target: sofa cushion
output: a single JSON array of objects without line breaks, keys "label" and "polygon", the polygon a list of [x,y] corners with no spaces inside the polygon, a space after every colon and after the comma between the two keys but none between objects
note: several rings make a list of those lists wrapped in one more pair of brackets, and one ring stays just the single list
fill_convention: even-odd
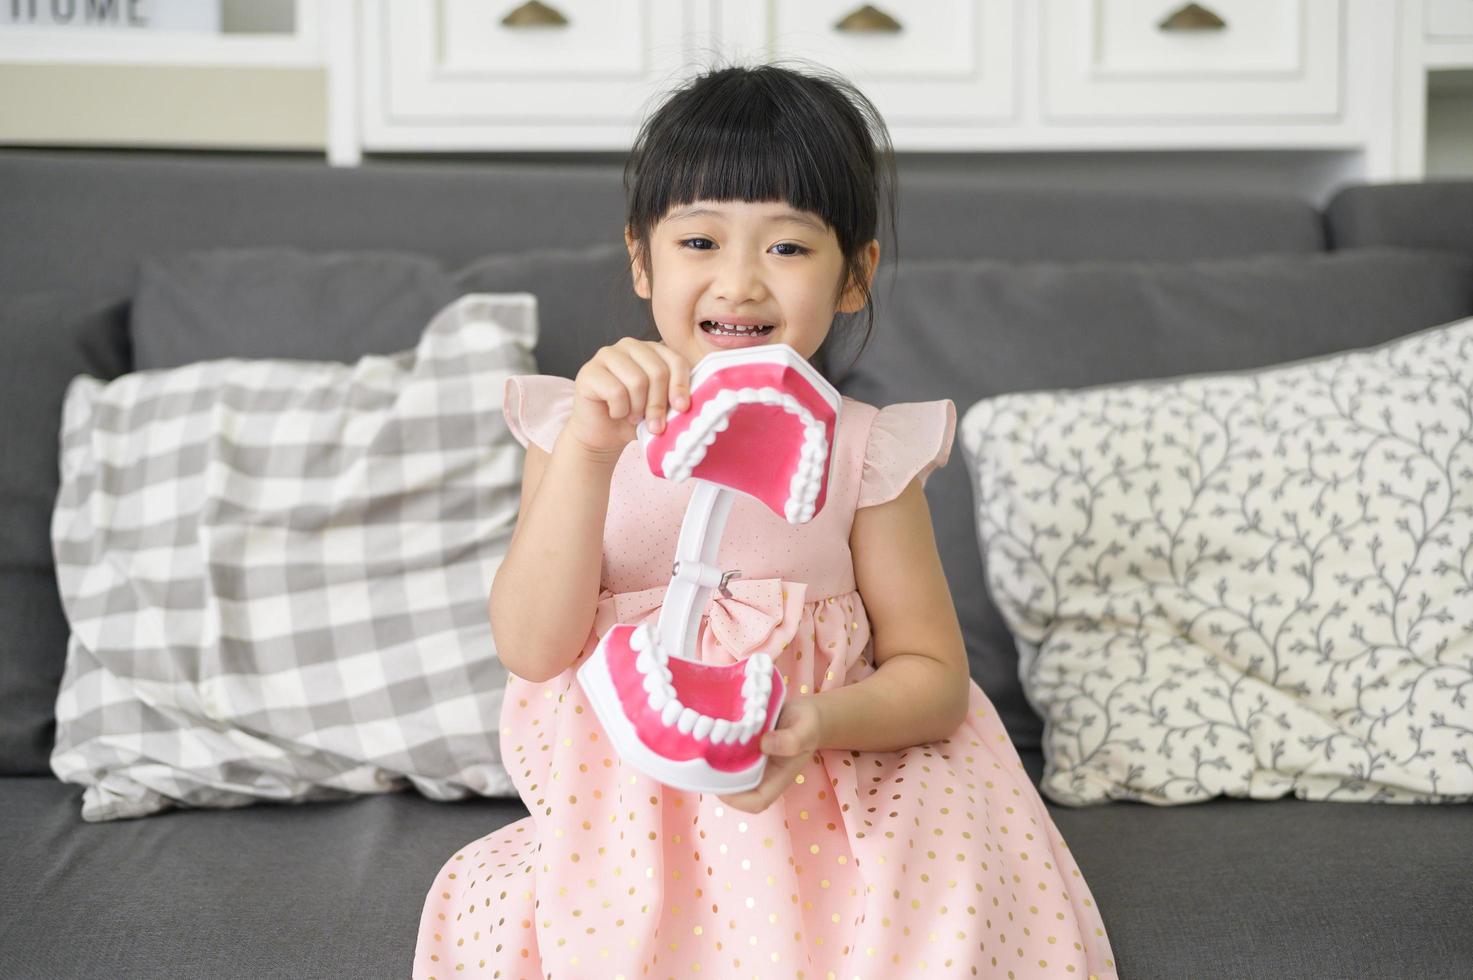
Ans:
[{"label": "sofa cushion", "polygon": [[[0,976],[106,976],[124,980],[180,975],[216,980],[408,975],[427,889],[446,860],[464,846],[528,814],[520,800],[476,799],[442,805],[405,792],[299,807],[268,804],[230,811],[177,811],[148,820],[98,826],[79,820],[80,789],[48,778],[0,780],[0,880],[44,883],[0,915]],[[1218,800],[1187,808],[1115,803],[1080,809],[1046,804],[1099,904],[1122,977],[1200,976],[1334,978],[1361,976],[1450,978],[1473,973],[1473,932],[1465,927],[1473,892],[1465,870],[1473,860],[1468,807],[1389,807],[1372,804]],[[1044,765],[1040,752],[1023,750],[1019,757],[1036,785]]]},{"label": "sofa cushion", "polygon": [[7,432],[0,458],[0,624],[0,775],[50,773],[47,762],[54,737],[54,707],[69,630],[57,590],[48,526],[59,483],[59,437],[64,391],[70,379],[82,373],[110,380],[130,369],[131,356],[126,327],[128,304],[70,292],[44,291],[0,296],[0,336],[7,354],[0,362],[0,416]]},{"label": "sofa cushion", "polygon": [[613,343],[623,336],[640,336],[652,323],[648,300],[639,299],[633,288],[627,248],[621,242],[572,248],[541,248],[518,253],[486,255],[454,271],[452,279],[460,292],[531,292],[538,297],[539,337],[536,356],[539,373],[573,378],[588,359],[602,346]]},{"label": "sofa cushion", "polygon": [[436,262],[422,255],[395,251],[311,252],[292,247],[217,248],[142,257],[130,321],[137,369],[170,368],[213,358],[281,358],[351,362],[366,354],[387,354],[413,347],[426,323],[459,294]]},{"label": "sofa cushion", "polygon": [[958,431],[978,503],[977,522],[990,593],[1019,643],[1024,691],[1045,720],[1046,795],[1073,806],[1125,798],[1163,804],[1196,803],[1215,796],[1420,803],[1473,802],[1473,768],[1468,765],[1467,689],[1473,688],[1473,591],[1463,567],[1473,532],[1473,323],[1472,317],[1365,348],[1269,368],[1064,391],[1009,393],[978,401],[965,414]]},{"label": "sofa cushion", "polygon": [[[1278,255],[1173,263],[1102,262],[1008,263],[983,260],[940,260],[902,264],[892,283],[883,270],[876,287],[876,331],[852,373],[837,385],[846,395],[877,404],[951,397],[962,413],[977,400],[1006,392],[1071,387],[1261,366],[1372,344],[1473,313],[1473,256],[1407,249],[1367,249],[1315,255]],[[927,486],[939,550],[962,625],[974,677],[993,701],[1018,746],[1040,747],[1043,723],[1022,694],[1013,639],[987,592],[977,545],[971,487],[966,466],[938,470]]]},{"label": "sofa cushion", "polygon": [[411,784],[436,800],[516,792],[500,759],[498,719],[505,678],[484,611],[491,581],[510,541],[520,492],[522,453],[498,409],[507,376],[529,373],[536,329],[534,296],[465,295],[433,317],[416,348],[354,363],[222,358],[171,369],[133,372],[107,384],[83,375],[73,380],[64,409],[61,485],[52,526],[59,585],[72,632],[59,698],[53,769],[63,780],[85,784],[83,817],[90,821],[142,816],[173,805],[239,807],[260,799],[328,799]]},{"label": "sofa cushion", "polygon": [[[1166,807],[1124,801],[1081,808],[1045,804],[1087,880],[1104,919],[1121,977],[1290,977],[1319,980],[1357,976],[1451,978],[1473,975],[1473,930],[1466,928],[1473,892],[1466,870],[1473,858],[1473,806],[1396,806],[1359,802],[1308,802],[1289,797],[1268,801],[1218,798],[1197,805]],[[1019,753],[1037,785],[1044,765],[1040,752]]]},{"label": "sofa cushion", "polygon": [[[960,172],[932,172],[902,162],[898,190],[898,254],[881,255],[888,260],[986,258],[1010,261],[1160,260],[1213,259],[1268,253],[1317,253],[1324,249],[1324,232],[1315,205],[1291,193],[1162,184],[1146,187],[1110,186],[1110,180],[1080,184],[1044,177],[1004,177],[964,162]],[[890,249],[888,236],[880,235],[881,248]]]},{"label": "sofa cushion", "polygon": [[107,977],[111,980],[180,977],[238,980],[409,977],[420,915],[428,889],[448,855],[495,829],[528,815],[520,799],[481,799],[439,804],[407,790],[303,806],[266,802],[235,810],[179,810],[147,819],[93,825],[80,819],[82,789],[46,776],[0,778],[0,882],[27,883],[0,906],[0,976],[11,978]]},{"label": "sofa cushion", "polygon": [[395,251],[313,252],[293,247],[220,248],[145,257],[141,262],[131,326],[138,369],[173,367],[211,358],[232,357],[352,361],[366,354],[386,354],[413,347],[429,317],[462,294],[530,292],[537,297],[539,329],[536,357],[539,371],[571,378],[597,349],[626,335],[639,335],[650,322],[648,302],[633,293],[626,247],[620,242],[576,247],[552,247],[480,256],[452,273],[427,256]]}]

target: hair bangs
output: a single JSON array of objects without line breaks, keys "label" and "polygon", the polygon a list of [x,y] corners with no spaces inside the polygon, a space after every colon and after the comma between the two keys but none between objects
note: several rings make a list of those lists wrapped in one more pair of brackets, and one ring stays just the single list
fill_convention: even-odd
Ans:
[{"label": "hair bangs", "polygon": [[700,201],[782,202],[797,210],[813,213],[838,232],[853,202],[836,201],[831,189],[852,180],[852,174],[825,172],[826,161],[832,170],[833,157],[807,144],[804,131],[780,125],[782,118],[753,100],[724,112],[713,111],[696,117],[645,157],[644,166],[663,175],[659,181],[641,181],[638,188],[648,195],[647,200],[633,202],[635,210],[653,225],[676,208]]}]

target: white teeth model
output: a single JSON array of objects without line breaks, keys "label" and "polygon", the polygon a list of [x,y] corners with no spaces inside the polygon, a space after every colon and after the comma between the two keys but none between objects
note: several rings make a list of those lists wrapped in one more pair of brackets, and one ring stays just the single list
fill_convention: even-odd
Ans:
[{"label": "white teeth model", "polygon": [[634,664],[643,678],[642,685],[649,695],[648,704],[651,710],[660,713],[662,724],[673,725],[683,734],[718,745],[748,740],[764,726],[772,687],[773,661],[767,653],[756,653],[744,662],[744,671],[742,716],[735,720],[707,716],[681,704],[675,692],[666,658],[655,643],[647,642],[652,636],[647,626],[642,626],[631,635],[629,647],[639,652]]},{"label": "white teeth model", "polygon": [[699,414],[676,439],[674,447],[665,454],[661,464],[666,477],[678,483],[686,479],[703,458],[719,432],[727,428],[731,412],[737,404],[752,403],[779,405],[802,420],[806,429],[798,468],[792,479],[784,515],[790,523],[802,523],[812,518],[822,480],[827,451],[826,427],[794,397],[769,386],[758,388],[725,389],[704,403]]}]

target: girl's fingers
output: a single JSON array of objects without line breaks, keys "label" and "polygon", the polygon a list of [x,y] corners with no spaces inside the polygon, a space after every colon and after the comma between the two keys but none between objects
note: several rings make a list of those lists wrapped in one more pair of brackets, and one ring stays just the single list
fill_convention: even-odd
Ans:
[{"label": "girl's fingers", "polygon": [[610,418],[621,418],[628,414],[630,408],[628,390],[623,382],[603,360],[595,363],[589,374],[588,383],[592,393],[605,403]]},{"label": "girl's fingers", "polygon": [[667,409],[667,397],[669,386],[670,365],[658,352],[661,346],[647,342],[631,341],[626,352],[645,373],[647,384],[644,406],[644,415],[652,431],[657,432],[662,430]]},{"label": "girl's fingers", "polygon": [[684,356],[663,344],[655,344],[651,347],[657,355],[663,358],[668,366],[668,402],[671,408],[680,411],[688,410],[690,403],[690,365]]},{"label": "girl's fingers", "polygon": [[614,410],[614,402],[610,402],[610,415],[614,418],[627,418],[632,422],[638,422],[638,416],[642,415],[648,392],[648,377],[645,370],[624,347],[617,345],[607,349],[603,359],[605,367],[625,389],[620,401],[621,410],[616,414]]},{"label": "girl's fingers", "polygon": [[626,337],[601,351],[597,360],[607,376],[606,387],[623,389],[606,395],[611,419],[627,418],[636,423],[642,415],[652,432],[663,431],[669,409],[684,411],[690,407],[690,366],[684,356],[661,344]]}]

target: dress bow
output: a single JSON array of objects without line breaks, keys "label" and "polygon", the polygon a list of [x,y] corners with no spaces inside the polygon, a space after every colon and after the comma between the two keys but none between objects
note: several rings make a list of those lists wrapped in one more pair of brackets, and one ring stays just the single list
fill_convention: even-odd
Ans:
[{"label": "dress bow", "polygon": [[[757,652],[765,652],[775,660],[794,637],[801,619],[806,593],[806,583],[775,578],[761,579],[734,579],[728,585],[729,596],[713,589],[697,633],[697,650],[692,652],[692,658],[708,663],[727,664],[742,660]],[[600,636],[616,623],[637,625],[648,620],[652,628],[656,625],[668,584],[634,592],[614,593],[606,589],[601,592],[594,626]],[[686,656],[685,651],[671,651],[678,656]]]}]

